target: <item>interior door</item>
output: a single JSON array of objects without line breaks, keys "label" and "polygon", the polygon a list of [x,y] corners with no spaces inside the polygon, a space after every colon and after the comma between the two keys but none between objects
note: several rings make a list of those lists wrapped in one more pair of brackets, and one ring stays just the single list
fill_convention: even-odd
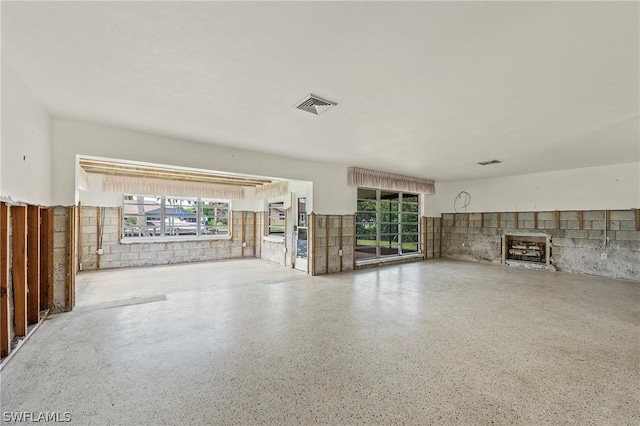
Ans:
[{"label": "interior door", "polygon": [[294,217],[294,238],[295,256],[294,267],[299,270],[306,272],[308,272],[308,231],[306,194],[302,192],[303,193],[294,193],[293,208],[295,216]]}]

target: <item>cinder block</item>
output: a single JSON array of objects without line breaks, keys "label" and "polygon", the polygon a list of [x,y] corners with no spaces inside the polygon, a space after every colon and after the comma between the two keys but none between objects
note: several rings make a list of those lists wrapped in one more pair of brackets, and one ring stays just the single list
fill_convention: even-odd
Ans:
[{"label": "cinder block", "polygon": [[626,231],[616,231],[611,234],[615,233],[615,235],[611,237],[616,240],[625,241],[640,241],[640,231],[628,231],[624,230]]},{"label": "cinder block", "polygon": [[620,230],[629,231],[635,231],[636,229],[636,224],[634,219],[633,221],[627,220],[622,220],[624,221],[620,221]]},{"label": "cinder block", "polygon": [[131,250],[131,248],[129,244],[124,244],[122,245],[117,245],[111,246],[111,253],[119,253],[130,252]]},{"label": "cinder block", "polygon": [[596,210],[594,211],[585,211],[583,214],[583,220],[588,220],[595,221],[600,220],[604,221],[605,219],[605,212],[602,210]]},{"label": "cinder block", "polygon": [[635,221],[635,210],[631,209],[629,210],[614,210],[610,212],[610,218],[612,221],[615,220],[624,221],[622,220],[631,221]]},{"label": "cinder block", "polygon": [[555,212],[539,212],[538,215],[538,220],[539,222],[544,221],[555,221]]},{"label": "cinder block", "polygon": [[566,230],[564,233],[564,237],[567,238],[580,238],[585,239],[589,238],[589,232],[591,231],[583,230]]},{"label": "cinder block", "polygon": [[579,219],[577,211],[562,211],[561,210],[560,215],[561,220],[575,220],[577,221]]}]

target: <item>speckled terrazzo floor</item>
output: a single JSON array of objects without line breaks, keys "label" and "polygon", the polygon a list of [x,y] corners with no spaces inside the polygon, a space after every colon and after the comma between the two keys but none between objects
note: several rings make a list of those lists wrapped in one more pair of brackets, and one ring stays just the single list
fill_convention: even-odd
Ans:
[{"label": "speckled terrazzo floor", "polygon": [[86,273],[79,275],[77,310],[48,319],[1,374],[1,412],[70,412],[73,425],[338,424],[568,424],[636,425],[640,423],[640,283],[490,265],[447,261],[429,261],[313,278],[257,259],[176,266]]}]

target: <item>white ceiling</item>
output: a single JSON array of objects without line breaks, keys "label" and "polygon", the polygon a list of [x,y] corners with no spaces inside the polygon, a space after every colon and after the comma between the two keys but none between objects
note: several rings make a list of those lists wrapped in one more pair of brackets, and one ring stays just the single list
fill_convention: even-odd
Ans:
[{"label": "white ceiling", "polygon": [[[639,2],[593,2],[448,2],[280,2],[276,3],[210,2],[2,2],[2,54],[54,116],[74,118],[232,147],[449,181],[640,161],[639,110]],[[319,117],[293,108],[295,103],[311,92],[340,104]],[[477,162],[498,158],[503,164],[482,167]]]}]

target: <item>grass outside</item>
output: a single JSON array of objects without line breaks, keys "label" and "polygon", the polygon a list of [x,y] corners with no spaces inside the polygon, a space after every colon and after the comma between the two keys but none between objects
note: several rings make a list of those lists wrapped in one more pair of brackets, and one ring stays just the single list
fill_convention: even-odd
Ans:
[{"label": "grass outside", "polygon": [[[376,240],[364,239],[357,239],[357,246],[363,246],[376,247]],[[415,243],[403,243],[401,248],[408,250],[415,250],[418,243],[414,242]],[[388,247],[392,244],[398,244],[394,242],[381,241],[381,247]]]}]

